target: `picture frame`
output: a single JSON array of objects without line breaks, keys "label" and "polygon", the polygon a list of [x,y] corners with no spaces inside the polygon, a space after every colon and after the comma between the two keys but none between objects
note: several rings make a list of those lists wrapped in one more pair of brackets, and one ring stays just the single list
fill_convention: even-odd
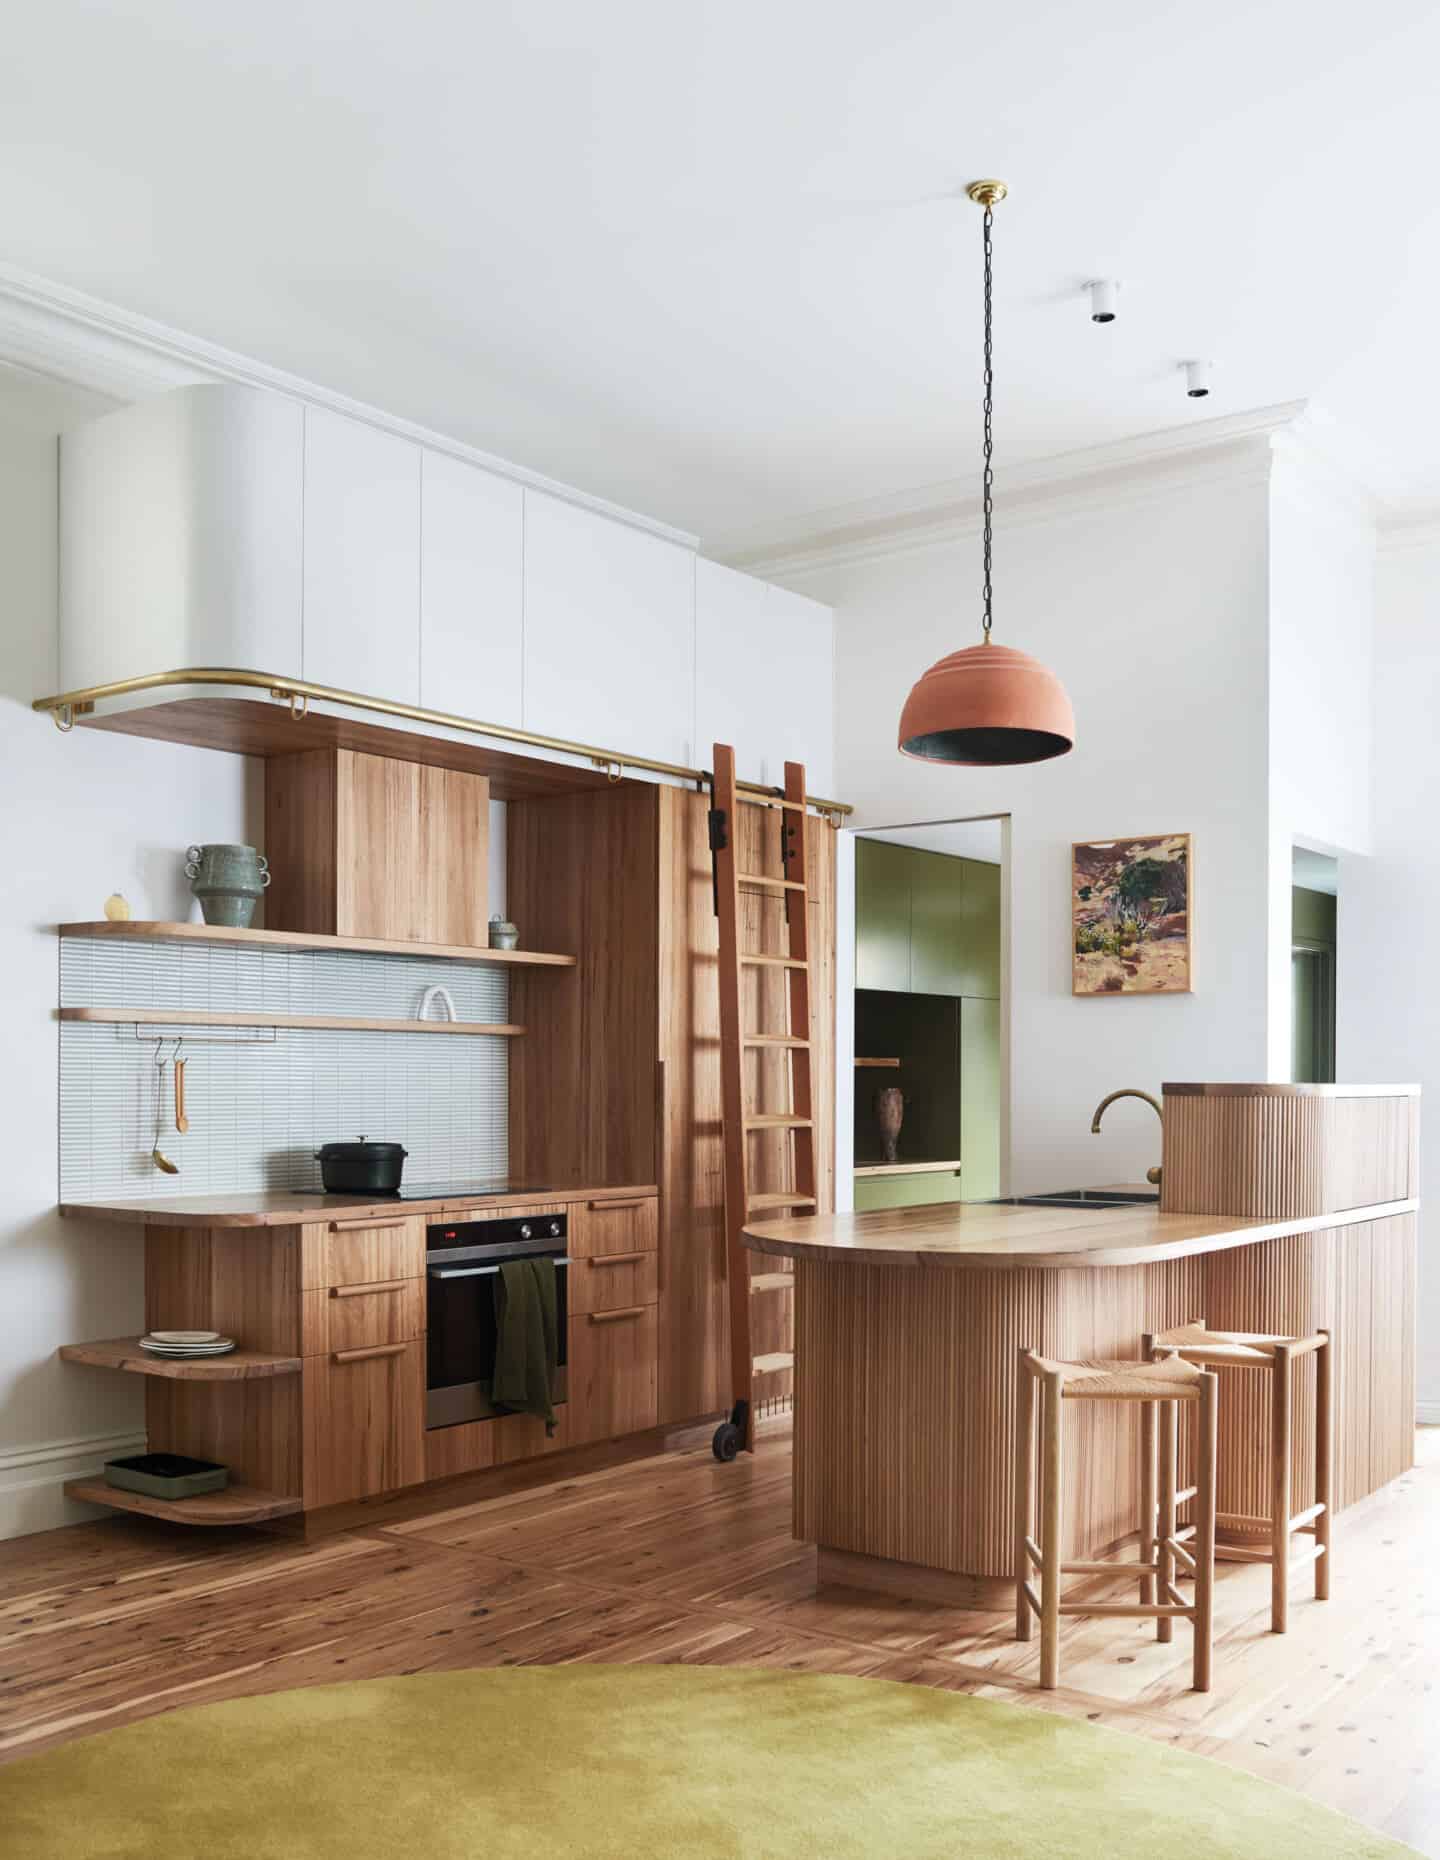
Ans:
[{"label": "picture frame", "polygon": [[1193,925],[1194,858],[1191,833],[1135,835],[1071,843],[1071,961],[1073,997],[1186,994],[1194,992]]}]

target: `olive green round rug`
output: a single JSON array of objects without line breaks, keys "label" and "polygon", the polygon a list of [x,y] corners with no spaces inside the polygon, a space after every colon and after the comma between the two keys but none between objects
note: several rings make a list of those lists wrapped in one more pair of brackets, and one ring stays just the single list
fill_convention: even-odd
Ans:
[{"label": "olive green round rug", "polygon": [[30,1860],[260,1860],[544,1860],[548,1857],[727,1860],[866,1857],[1103,1860],[1152,1854],[1206,1855],[1206,1860],[1360,1860],[1411,1853],[1349,1820],[1239,1771],[1143,1739],[1042,1712],[906,1684],[765,1670],[601,1665],[457,1671],[310,1688],[176,1711],[0,1768],[0,1852]]}]

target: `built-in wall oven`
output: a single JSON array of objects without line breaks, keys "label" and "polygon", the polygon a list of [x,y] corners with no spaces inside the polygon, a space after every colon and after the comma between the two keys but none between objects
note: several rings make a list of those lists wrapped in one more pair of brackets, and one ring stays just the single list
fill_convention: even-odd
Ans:
[{"label": "built-in wall oven", "polygon": [[503,1263],[538,1256],[553,1259],[556,1277],[559,1365],[551,1400],[557,1406],[566,1400],[568,1286],[567,1216],[546,1214],[480,1221],[443,1223],[427,1228],[427,1428],[438,1428],[498,1415],[492,1394],[496,1347],[495,1282]]}]

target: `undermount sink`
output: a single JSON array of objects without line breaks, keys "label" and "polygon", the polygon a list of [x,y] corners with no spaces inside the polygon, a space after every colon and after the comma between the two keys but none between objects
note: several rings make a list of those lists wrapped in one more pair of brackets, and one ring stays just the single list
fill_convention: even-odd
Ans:
[{"label": "undermount sink", "polygon": [[1006,1205],[1101,1211],[1129,1206],[1152,1206],[1158,1203],[1158,1191],[1079,1189],[999,1198],[992,1205]]}]

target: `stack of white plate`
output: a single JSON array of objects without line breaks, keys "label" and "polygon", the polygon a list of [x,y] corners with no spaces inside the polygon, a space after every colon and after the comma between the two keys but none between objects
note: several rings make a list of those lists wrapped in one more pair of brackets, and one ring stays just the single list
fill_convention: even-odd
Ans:
[{"label": "stack of white plate", "polygon": [[150,1354],[170,1358],[195,1358],[221,1355],[236,1349],[235,1339],[214,1331],[188,1330],[184,1331],[155,1331],[139,1338],[139,1346]]}]

